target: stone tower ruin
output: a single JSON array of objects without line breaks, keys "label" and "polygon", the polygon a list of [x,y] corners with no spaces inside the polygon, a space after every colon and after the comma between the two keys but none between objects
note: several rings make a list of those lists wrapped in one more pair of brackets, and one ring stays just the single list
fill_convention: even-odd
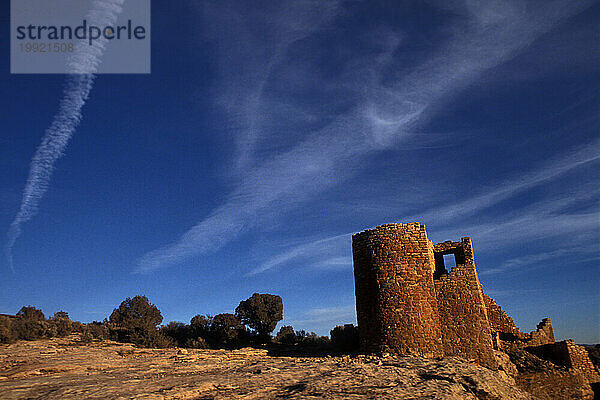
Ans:
[{"label": "stone tower ruin", "polygon": [[[352,239],[357,315],[361,349],[366,352],[379,354],[416,355],[427,357],[450,355],[461,356],[493,369],[498,369],[498,364],[494,352],[494,348],[501,348],[506,341],[524,346],[536,346],[554,343],[554,336],[550,320],[546,318],[531,335],[520,332],[512,320],[493,300],[484,294],[476,272],[472,243],[468,236],[460,240],[433,244],[427,237],[425,226],[416,222],[405,224],[387,224],[352,235]],[[443,257],[448,254],[453,254],[457,265],[447,272]]]}]

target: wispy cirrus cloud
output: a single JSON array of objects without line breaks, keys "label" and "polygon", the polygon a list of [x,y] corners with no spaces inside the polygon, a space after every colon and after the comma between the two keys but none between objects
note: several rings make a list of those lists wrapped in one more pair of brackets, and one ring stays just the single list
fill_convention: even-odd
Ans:
[{"label": "wispy cirrus cloud", "polygon": [[592,185],[578,185],[562,195],[557,195],[552,198],[538,201],[527,206],[503,215],[501,219],[497,218],[493,221],[481,222],[476,220],[469,222],[454,222],[441,229],[434,230],[432,236],[438,238],[454,237],[464,233],[472,237],[477,248],[481,251],[495,250],[523,243],[529,243],[541,240],[550,242],[554,239],[560,239],[561,246],[568,245],[578,248],[577,241],[583,237],[593,238],[597,236],[600,226],[597,216],[597,209],[593,207],[575,211],[568,210],[581,202],[597,202],[600,197],[600,190]]},{"label": "wispy cirrus cloud", "polygon": [[[282,63],[290,46],[314,33],[333,20],[339,14],[341,1],[337,0],[316,1],[312,0],[302,0],[293,2],[264,2],[252,5],[241,1],[225,1],[206,3],[201,6],[204,23],[203,39],[214,40],[220,78],[217,82],[215,103],[227,114],[226,124],[236,132],[236,142],[234,170],[240,171],[253,164],[252,155],[258,142],[263,135],[263,129],[268,115],[265,111],[265,93],[267,85],[278,64]],[[295,112],[303,112],[297,108]]]},{"label": "wispy cirrus cloud", "polygon": [[[600,159],[599,142],[595,140],[572,151],[568,151],[519,176],[514,176],[510,179],[458,203],[431,209],[418,216],[406,216],[398,218],[397,222],[427,221],[435,222],[434,229],[429,232],[429,236],[443,240],[467,234],[473,238],[479,251],[493,250],[498,251],[511,245],[556,237],[561,237],[562,245],[570,244],[571,247],[509,259],[497,267],[480,269],[482,275],[493,274],[515,269],[519,267],[533,267],[544,261],[569,254],[580,258],[598,250],[598,246],[582,248],[576,245],[579,236],[594,234],[600,227],[596,209],[568,212],[569,208],[578,203],[596,201],[600,198],[600,189],[594,184],[575,184],[573,189],[566,188],[566,193],[535,202],[505,215],[500,221],[496,219],[490,222],[465,223],[469,217],[476,217],[483,212],[538,186],[553,183],[579,168],[597,163]],[[291,245],[283,252],[269,258],[249,274],[253,275],[281,266],[302,262],[306,266],[324,270],[351,265],[350,233],[313,240],[294,239],[295,245]],[[571,237],[574,242],[565,244],[564,237]],[[390,208],[386,212],[389,216],[394,210]]]},{"label": "wispy cirrus cloud", "polygon": [[[378,55],[349,57],[338,81],[324,80],[313,70],[308,71],[309,76],[288,75],[284,61],[285,52],[274,52],[271,41],[252,42],[255,54],[269,54],[268,61],[255,71],[251,59],[242,76],[250,81],[233,79],[225,83],[225,101],[234,116],[242,114],[248,117],[246,127],[238,137],[240,152],[238,165],[244,165],[235,175],[238,183],[227,201],[171,244],[149,252],[140,259],[136,272],[147,272],[179,263],[192,256],[217,250],[244,232],[254,228],[265,216],[289,211],[308,199],[312,199],[351,176],[365,157],[393,147],[415,132],[415,128],[428,121],[447,101],[480,78],[483,72],[511,59],[531,43],[562,21],[589,6],[587,2],[556,1],[546,4],[544,8],[529,8],[517,1],[485,3],[467,2],[465,7],[458,6],[465,19],[452,30],[450,38],[410,72],[399,75],[390,72],[403,61],[394,56],[401,42],[396,34],[390,34],[390,40],[379,40]],[[348,101],[338,112],[320,119],[321,124],[302,124],[302,136],[289,125],[289,141],[282,148],[260,147],[260,143],[277,142],[288,132],[268,129],[260,124],[268,116],[271,120],[276,119],[263,104],[301,104],[288,97],[281,97],[279,90],[266,90],[295,80],[343,90]],[[295,14],[278,14],[277,22],[286,26]],[[308,38],[313,31],[303,31],[302,37]],[[326,18],[318,26],[328,23]],[[269,76],[265,78],[265,64]]]},{"label": "wispy cirrus cloud", "polygon": [[255,275],[272,269],[299,259],[303,259],[308,265],[319,268],[331,269],[343,265],[348,265],[348,260],[351,264],[351,259],[343,256],[338,256],[338,254],[346,254],[350,252],[350,248],[349,239],[352,234],[348,233],[309,241],[297,241],[303,244],[291,246],[283,252],[267,260],[257,267],[249,272],[247,276]]},{"label": "wispy cirrus cloud", "polygon": [[427,221],[435,221],[438,225],[475,214],[514,196],[518,193],[544,184],[552,180],[557,179],[577,169],[600,161],[600,140],[596,139],[548,161],[526,174],[512,177],[506,181],[484,190],[480,195],[473,196],[463,201],[445,206],[433,209],[417,216],[413,216],[406,218],[410,220],[417,219]]},{"label": "wispy cirrus cloud", "polygon": [[[56,161],[63,156],[64,152],[82,117],[82,109],[90,93],[94,79],[93,73],[97,70],[101,57],[104,52],[107,39],[102,36],[91,45],[77,43],[75,51],[67,62],[67,69],[71,74],[67,79],[64,95],[60,103],[59,110],[46,132],[31,161],[29,174],[23,194],[19,210],[8,230],[5,251],[10,269],[14,272],[13,259],[13,248],[22,231],[22,225],[36,215],[41,200],[48,189]],[[89,21],[95,25],[114,25],[117,17],[121,11],[124,0],[94,0],[87,17]]]},{"label": "wispy cirrus cloud", "polygon": [[577,247],[563,248],[541,253],[529,254],[524,256],[512,258],[493,268],[482,269],[479,273],[480,276],[499,274],[504,274],[508,272],[517,272],[525,267],[528,271],[534,268],[541,268],[546,266],[548,261],[553,260],[559,260],[572,262],[577,259],[583,259],[598,252],[598,246],[585,248]]}]

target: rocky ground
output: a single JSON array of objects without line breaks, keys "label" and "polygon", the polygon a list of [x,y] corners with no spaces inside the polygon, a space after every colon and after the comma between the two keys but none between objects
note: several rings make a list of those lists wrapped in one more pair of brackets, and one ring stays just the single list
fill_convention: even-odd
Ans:
[{"label": "rocky ground", "polygon": [[0,347],[0,399],[15,399],[315,399],[531,399],[530,395],[515,388],[513,379],[501,371],[497,372],[454,358],[435,360],[412,357],[398,358],[379,358],[363,356],[327,357],[291,357],[269,356],[266,350],[254,349],[228,350],[139,349],[130,345],[112,342],[93,343],[84,345],[71,338],[16,343]]}]

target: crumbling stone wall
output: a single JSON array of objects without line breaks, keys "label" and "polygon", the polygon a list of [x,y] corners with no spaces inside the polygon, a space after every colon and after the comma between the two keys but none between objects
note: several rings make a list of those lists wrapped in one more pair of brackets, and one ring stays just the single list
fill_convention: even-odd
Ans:
[{"label": "crumbling stone wall", "polygon": [[[446,355],[459,355],[496,370],[499,366],[493,349],[534,354],[555,364],[569,368],[571,375],[580,380],[598,386],[600,377],[585,348],[575,345],[572,340],[556,343],[550,318],[543,319],[535,331],[528,333],[521,332],[512,320],[493,299],[484,294],[477,275],[471,239],[466,236],[459,241],[448,241],[434,245],[427,237],[424,226],[418,223],[404,224],[386,224],[353,235],[352,239],[358,324],[362,351],[370,353],[390,353],[431,357]],[[453,254],[457,265],[448,271],[443,263],[446,254]],[[553,376],[548,382],[558,379]]]},{"label": "crumbling stone wall", "polygon": [[431,357],[443,355],[437,303],[433,278],[433,247],[426,237],[425,227],[417,223],[409,224],[388,224],[353,235],[353,252],[358,325],[362,349],[367,352],[376,353],[392,352],[398,354],[411,354]]},{"label": "crumbling stone wall", "polygon": [[495,369],[499,367],[493,351],[492,331],[488,319],[481,286],[477,276],[471,242],[470,238],[466,237],[459,242],[444,242],[434,246],[435,260],[443,259],[443,254],[455,254],[456,266],[449,272],[442,271],[443,266],[436,265],[437,279],[434,280],[438,306],[444,353],[448,355],[456,355],[475,360],[480,364]]},{"label": "crumbling stone wall", "polygon": [[582,346],[576,345],[573,340],[570,339],[565,341],[570,365],[574,370],[582,372],[587,377],[590,382],[600,382],[600,377],[597,370],[593,364],[586,349]]},{"label": "crumbling stone wall", "polygon": [[544,318],[537,326],[536,330],[531,332],[528,339],[526,342],[528,346],[536,346],[555,343],[554,333],[550,318]]},{"label": "crumbling stone wall", "polygon": [[526,348],[527,352],[535,355],[544,360],[549,361],[556,365],[567,367],[571,367],[571,363],[567,346],[565,341],[537,346],[531,346]]},{"label": "crumbling stone wall", "polygon": [[496,304],[495,300],[484,294],[483,295],[484,301],[486,306],[488,318],[492,331],[497,332],[509,333],[513,334],[517,334],[519,331],[511,317],[507,315],[504,311],[500,306]]},{"label": "crumbling stone wall", "polygon": [[[536,330],[529,333],[521,332],[517,327],[515,330],[509,331],[504,326],[491,324],[495,337],[494,345],[496,349],[505,350],[513,348],[521,348],[521,349],[555,343],[554,332],[550,318],[544,318],[537,326]],[[489,310],[492,308],[488,307],[488,315],[490,315]]]},{"label": "crumbling stone wall", "polygon": [[581,373],[589,383],[595,383],[600,382],[600,377],[599,372],[592,363],[588,353],[584,347],[575,344],[573,340],[565,340],[560,342],[544,344],[543,345],[527,347],[527,351],[543,359],[551,361],[555,364],[564,366],[570,368],[576,372]]}]

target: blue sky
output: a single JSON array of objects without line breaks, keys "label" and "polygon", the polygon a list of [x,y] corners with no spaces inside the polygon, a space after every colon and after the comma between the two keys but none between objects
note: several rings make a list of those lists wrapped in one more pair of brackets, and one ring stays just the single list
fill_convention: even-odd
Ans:
[{"label": "blue sky", "polygon": [[[47,315],[62,309],[81,321],[102,320],[126,297],[145,293],[168,320],[187,321],[196,314],[229,312],[254,292],[279,294],[284,300],[284,323],[325,335],[336,324],[355,322],[350,234],[384,223],[421,221],[434,242],[472,236],[480,280],[486,293],[495,298],[524,331],[531,331],[543,317],[551,317],[557,337],[585,343],[599,342],[600,280],[599,158],[598,1],[485,1],[364,2],[331,0],[286,2],[178,1],[152,2],[152,73],[148,75],[98,75],[94,81],[79,124],[60,159],[56,160],[50,182],[12,247],[14,273],[6,259],[1,259],[0,312],[14,313],[23,305],[38,305]],[[10,75],[9,35],[2,35],[0,42],[6,56],[0,63],[1,80],[0,191],[0,225],[8,232],[22,205],[32,159],[59,107],[67,78],[60,75]],[[4,1],[0,17],[8,34],[9,4]]]}]

